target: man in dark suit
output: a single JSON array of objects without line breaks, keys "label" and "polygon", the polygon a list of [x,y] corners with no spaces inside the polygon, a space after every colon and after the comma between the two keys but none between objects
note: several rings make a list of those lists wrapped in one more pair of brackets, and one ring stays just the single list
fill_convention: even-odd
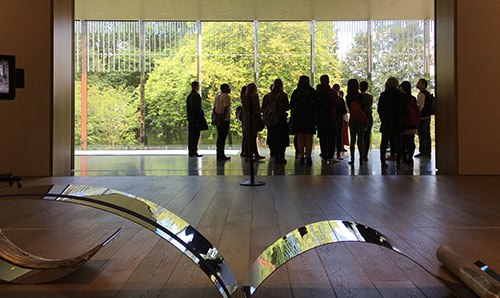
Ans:
[{"label": "man in dark suit", "polygon": [[189,157],[201,157],[203,156],[197,153],[197,148],[201,130],[200,125],[204,117],[204,112],[202,108],[201,101],[201,97],[199,93],[200,87],[199,82],[195,81],[191,83],[192,90],[187,98],[186,103],[187,108],[188,130],[188,145]]}]

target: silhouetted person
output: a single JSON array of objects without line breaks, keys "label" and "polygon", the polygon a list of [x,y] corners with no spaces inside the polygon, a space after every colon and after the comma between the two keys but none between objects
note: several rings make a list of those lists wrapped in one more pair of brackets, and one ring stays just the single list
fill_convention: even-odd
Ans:
[{"label": "silhouetted person", "polygon": [[[275,152],[273,151],[274,149],[271,143],[272,141],[272,137],[270,137],[269,132],[269,128],[268,131],[266,143],[268,146],[270,150],[270,157],[273,158],[275,157]],[[268,111],[269,107],[270,106],[266,106],[266,111],[265,108],[266,97],[269,93],[265,95],[262,102],[262,109],[263,119],[265,123],[266,126],[268,126],[266,119],[266,115],[265,114],[267,109]],[[271,84],[269,88],[269,91],[272,92],[273,88],[274,88],[274,84]]]},{"label": "silhouetted person", "polygon": [[399,169],[401,160],[401,151],[400,134],[403,128],[402,119],[407,110],[406,103],[402,93],[398,89],[398,79],[392,77],[387,80],[385,87],[385,91],[381,93],[378,104],[377,110],[379,114],[381,122],[380,130],[382,134],[380,149],[380,157],[382,170],[387,168],[386,157],[387,143],[389,139],[395,150],[397,166]]},{"label": "silhouetted person", "polygon": [[188,151],[189,157],[203,157],[197,153],[198,142],[199,140],[201,129],[200,125],[201,125],[204,119],[204,112],[202,108],[201,101],[201,97],[199,93],[200,87],[199,83],[195,81],[191,83],[192,90],[187,98],[186,103],[187,108],[188,130]]},{"label": "silhouetted person", "polygon": [[426,90],[428,83],[426,79],[420,79],[416,86],[420,91],[417,98],[417,102],[420,109],[420,123],[418,127],[419,147],[419,153],[416,157],[431,157],[431,141],[430,126],[432,111],[432,97],[430,93]]},{"label": "silhouetted person", "polygon": [[315,123],[316,111],[317,93],[315,89],[310,86],[309,77],[305,76],[300,76],[297,88],[293,91],[290,104],[293,121],[291,125],[294,132],[296,133],[298,146],[298,151],[301,165],[302,164],[312,165],[311,152],[312,154],[312,144],[313,136],[316,132]]},{"label": "silhouetted person", "polygon": [[413,164],[413,155],[415,151],[415,146],[414,137],[417,132],[417,128],[420,121],[420,111],[418,107],[416,99],[411,93],[411,84],[407,81],[403,81],[399,87],[401,92],[403,93],[406,104],[407,109],[404,115],[403,120],[404,127],[401,135],[402,147],[402,162],[405,164]]},{"label": "silhouetted person", "polygon": [[268,129],[268,142],[271,152],[274,152],[274,159],[275,163],[280,163],[285,164],[286,162],[285,155],[286,147],[289,146],[289,129],[287,121],[287,112],[290,108],[288,100],[288,96],[283,90],[283,83],[280,79],[276,79],[274,82],[272,91],[264,96],[262,105],[264,120]]},{"label": "silhouetted person", "polygon": [[217,141],[217,160],[230,160],[230,157],[226,156],[224,152],[224,148],[226,139],[229,132],[230,124],[230,110],[231,102],[229,94],[231,90],[228,84],[222,84],[220,88],[221,93],[216,96],[214,100],[213,113],[214,111],[214,121],[216,121],[217,130],[218,134]]},{"label": "silhouetted person", "polygon": [[360,157],[360,165],[364,164],[363,154],[364,156],[364,137],[365,129],[368,123],[368,118],[363,110],[361,105],[363,101],[364,97],[359,91],[359,82],[355,79],[348,80],[346,100],[348,108],[350,114],[349,123],[349,127],[351,139],[350,150],[351,159],[349,164],[354,165],[355,159],[355,147],[357,142],[358,149]]},{"label": "silhouetted person", "polygon": [[371,133],[373,125],[373,117],[372,113],[373,99],[373,95],[366,93],[369,86],[367,81],[361,81],[360,84],[360,92],[363,96],[363,100],[361,104],[364,111],[368,117],[368,124],[365,129],[364,136],[364,144],[363,160],[365,163],[368,162],[368,154],[370,149],[371,141]]},{"label": "silhouetted person", "polygon": [[340,103],[336,92],[330,87],[328,74],[320,77],[320,83],[317,87],[318,100],[317,101],[317,120],[318,136],[320,139],[321,155],[322,161],[334,161],[336,130],[336,123],[335,119],[336,111]]},{"label": "silhouetted person", "polygon": [[[241,152],[240,156],[242,157],[246,157],[246,154],[248,149],[245,145],[247,144],[246,137],[245,133],[243,129],[243,96],[247,95],[246,94],[247,86],[243,86],[240,92],[240,101],[241,105],[239,111],[239,118],[237,113],[237,118],[241,121],[242,125],[242,139]],[[237,112],[238,114],[238,110],[237,108]]]},{"label": "silhouetted person", "polygon": [[344,117],[346,117],[347,113],[347,107],[344,99],[340,95],[340,84],[333,84],[332,88],[336,93],[338,97],[339,104],[336,111],[335,116],[336,126],[335,145],[334,145],[337,155],[336,159],[341,161],[342,157],[342,152],[344,148],[344,125],[347,129],[347,125],[345,125]]},{"label": "silhouetted person", "polygon": [[339,98],[344,102],[346,110],[346,114],[344,114],[343,119],[343,132],[342,137],[343,143],[342,148],[342,152],[347,152],[347,150],[343,147],[346,146],[350,146],[349,135],[348,129],[349,123],[349,115],[348,117],[349,110],[346,102],[344,98],[344,92],[341,90],[339,90]]},{"label": "silhouetted person", "polygon": [[[242,96],[242,104],[243,126],[243,131],[246,136],[246,142],[245,147],[249,148],[248,143],[250,141],[251,152],[247,152],[245,160],[249,161],[250,158],[254,158],[254,156],[256,160],[264,159],[265,157],[259,155],[257,147],[257,121],[259,121],[261,113],[260,105],[257,90],[257,86],[253,83],[249,83],[251,84],[247,85],[246,94]],[[252,105],[252,114],[250,114],[250,105]],[[252,130],[250,130],[250,121],[252,121]]]}]

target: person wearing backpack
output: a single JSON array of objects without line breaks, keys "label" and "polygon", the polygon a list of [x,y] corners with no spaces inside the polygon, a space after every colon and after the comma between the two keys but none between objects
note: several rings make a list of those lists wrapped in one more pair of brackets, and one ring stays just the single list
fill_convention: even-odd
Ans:
[{"label": "person wearing backpack", "polygon": [[396,156],[397,168],[400,168],[401,164],[401,152],[400,135],[403,129],[403,117],[407,110],[406,102],[402,94],[398,89],[399,83],[397,79],[391,76],[386,82],[385,87],[385,91],[381,93],[378,104],[377,111],[381,120],[380,131],[382,133],[380,149],[380,157],[382,170],[386,170],[388,166],[386,163],[386,155],[388,140],[394,147]]},{"label": "person wearing backpack", "polygon": [[262,107],[264,121],[268,129],[268,143],[270,150],[274,156],[274,162],[278,164],[286,164],[285,153],[286,149],[289,145],[289,129],[287,121],[287,112],[290,108],[287,94],[283,90],[283,83],[281,79],[275,79],[273,86],[272,91],[264,96]]},{"label": "person wearing backpack", "polygon": [[418,82],[416,86],[420,91],[418,95],[417,101],[420,111],[420,123],[418,127],[419,147],[419,153],[415,157],[431,157],[431,139],[430,128],[431,116],[433,113],[433,96],[426,90],[428,85],[428,81],[422,78]]},{"label": "person wearing backpack", "polygon": [[400,90],[403,94],[406,102],[407,107],[407,111],[403,118],[404,130],[401,135],[402,143],[402,163],[405,164],[413,165],[413,155],[415,151],[415,144],[414,137],[417,132],[417,128],[420,121],[420,110],[418,107],[416,99],[411,93],[411,84],[407,81],[403,81],[400,86]]}]

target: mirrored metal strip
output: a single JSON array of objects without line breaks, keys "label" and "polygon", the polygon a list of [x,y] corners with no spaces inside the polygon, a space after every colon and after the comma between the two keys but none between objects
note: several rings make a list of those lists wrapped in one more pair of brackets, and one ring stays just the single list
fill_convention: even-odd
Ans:
[{"label": "mirrored metal strip", "polygon": [[197,264],[215,285],[223,297],[231,297],[233,293],[237,291],[238,286],[231,269],[215,247],[202,235],[184,220],[171,212],[152,202],[136,196],[119,191],[101,187],[82,185],[52,185],[20,189],[17,193],[9,195],[0,195],[0,198],[32,199],[36,198],[40,199],[72,203],[92,207],[112,213],[128,219],[150,230],[169,242]]},{"label": "mirrored metal strip", "polygon": [[474,265],[475,265],[481,270],[486,273],[491,277],[497,281],[500,282],[500,275],[489,267],[489,266],[483,263],[483,262],[479,260],[474,263]]},{"label": "mirrored metal strip", "polygon": [[12,283],[44,283],[53,281],[61,278],[73,272],[92,258],[95,254],[118,234],[123,229],[119,229],[110,237],[103,242],[87,252],[77,257],[63,260],[42,258],[25,252],[13,243],[0,231],[0,280]]},{"label": "mirrored metal strip", "polygon": [[341,242],[364,242],[379,245],[401,253],[400,251],[391,244],[387,237],[370,227],[349,221],[329,220],[310,224],[299,228],[287,234],[268,247],[256,260],[250,268],[245,279],[242,289],[246,297],[250,297],[263,282],[275,271],[281,266],[293,258],[307,251],[326,244]]}]

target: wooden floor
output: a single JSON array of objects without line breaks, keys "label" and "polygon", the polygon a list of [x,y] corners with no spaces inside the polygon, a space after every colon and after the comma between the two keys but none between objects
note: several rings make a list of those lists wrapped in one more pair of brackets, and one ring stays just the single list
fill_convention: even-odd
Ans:
[{"label": "wooden floor", "polygon": [[[242,280],[252,261],[269,245],[282,235],[304,224],[327,219],[347,219],[366,224],[386,234],[397,246],[430,271],[454,282],[453,278],[441,267],[435,256],[436,249],[442,244],[450,245],[471,261],[480,260],[500,272],[500,203],[498,194],[500,177],[400,176],[276,176],[258,177],[268,185],[257,188],[240,187],[238,183],[244,179],[237,176],[173,177],[59,177],[25,181],[25,186],[50,183],[73,183],[105,186],[139,195],[158,203],[179,215],[194,226],[219,248],[238,280]],[[75,256],[96,244],[119,227],[126,226],[125,230],[86,265],[65,279],[45,285],[20,285],[0,284],[0,297],[219,297],[215,289],[201,271],[169,244],[147,230],[113,215],[81,206],[49,202],[9,200],[0,202],[0,227],[10,239],[28,251],[41,256],[58,258]],[[254,297],[453,297],[450,291],[414,263],[395,253],[372,245],[350,243],[325,246],[299,256],[273,274],[256,293]],[[462,297],[475,297],[471,292],[459,285],[454,285]]]}]

